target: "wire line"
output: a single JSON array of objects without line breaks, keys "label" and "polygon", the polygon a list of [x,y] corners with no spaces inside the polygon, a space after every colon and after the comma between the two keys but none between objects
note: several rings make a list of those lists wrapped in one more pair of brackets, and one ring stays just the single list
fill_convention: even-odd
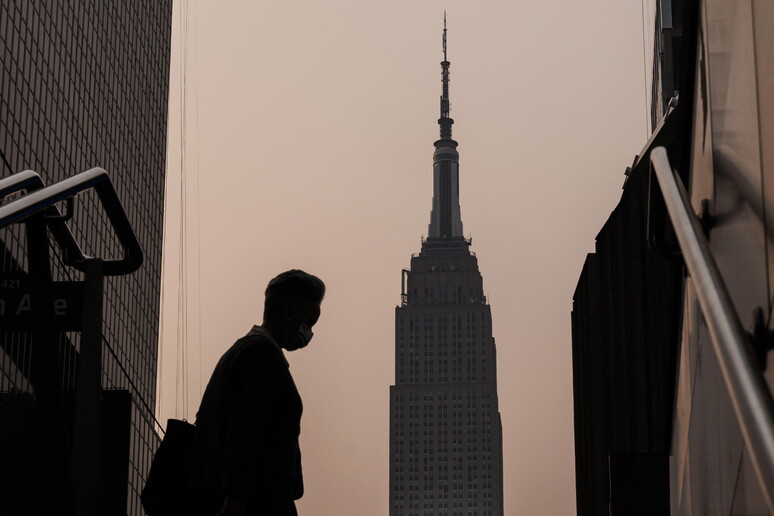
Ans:
[{"label": "wire line", "polygon": [[646,132],[645,137],[646,141],[650,135],[650,115],[648,107],[649,103],[648,92],[647,54],[646,39],[645,33],[646,29],[645,24],[645,0],[641,0],[641,19],[642,37],[643,59],[643,78],[644,86],[645,108],[645,126]]}]

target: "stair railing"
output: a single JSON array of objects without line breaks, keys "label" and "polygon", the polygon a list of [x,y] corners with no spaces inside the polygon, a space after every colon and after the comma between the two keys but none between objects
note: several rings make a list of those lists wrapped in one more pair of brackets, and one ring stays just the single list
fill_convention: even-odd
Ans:
[{"label": "stair railing", "polygon": [[[20,222],[31,216],[54,208],[57,203],[71,199],[78,194],[91,188],[95,190],[109,220],[124,251],[123,258],[116,260],[102,260],[104,275],[124,275],[134,272],[141,266],[143,259],[143,252],[126,213],[123,208],[107,172],[100,168],[93,168],[52,185],[34,189],[24,196],[0,207],[0,228],[16,222]],[[35,186],[37,173],[26,171],[6,178],[6,184],[0,183],[0,193],[8,194],[11,190],[29,189]],[[67,234],[62,233],[62,245],[68,240]],[[87,257],[80,253],[80,260],[84,261]],[[67,229],[71,241],[72,236]],[[55,223],[54,228],[60,225]]]},{"label": "stair railing", "polygon": [[[38,174],[29,170],[0,180],[0,199],[10,194],[26,190],[27,194],[0,207],[0,228],[16,223],[26,223],[33,236],[30,240],[36,247],[34,254],[37,258],[30,258],[31,275],[37,284],[49,284],[48,245],[44,227],[49,227],[57,242],[64,250],[65,262],[84,272],[83,313],[76,382],[76,396],[71,475],[76,511],[79,516],[98,516],[100,512],[100,436],[101,415],[100,402],[102,367],[102,341],[104,277],[129,274],[139,269],[143,261],[143,251],[120,200],[106,171],[100,168],[94,168],[48,186],[44,186]],[[123,258],[110,260],[85,256],[76,242],[65,221],[72,216],[75,196],[93,188],[123,249]],[[47,320],[49,310],[37,308],[39,323],[32,330],[33,349],[41,350],[50,342],[52,329]],[[55,205],[61,202],[67,202],[67,213],[63,216]],[[39,303],[46,296],[40,295],[33,303]],[[38,294],[46,289],[38,286]]]},{"label": "stair railing", "polygon": [[[47,224],[56,241],[62,250],[63,262],[67,265],[72,266],[83,272],[83,264],[87,258],[74,238],[66,222],[72,214],[72,197],[68,202],[69,213],[62,215],[56,205],[49,206],[46,213]],[[44,188],[45,185],[37,171],[27,170],[12,175],[8,177],[0,179],[0,200],[12,194],[24,191],[28,193]]]}]

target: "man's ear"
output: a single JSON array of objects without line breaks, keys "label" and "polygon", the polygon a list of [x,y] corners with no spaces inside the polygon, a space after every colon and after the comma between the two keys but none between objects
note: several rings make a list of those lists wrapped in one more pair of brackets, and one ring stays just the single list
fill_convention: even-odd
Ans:
[{"label": "man's ear", "polygon": [[292,323],[295,312],[295,306],[293,302],[285,302],[283,308],[282,320],[284,324],[288,324]]}]

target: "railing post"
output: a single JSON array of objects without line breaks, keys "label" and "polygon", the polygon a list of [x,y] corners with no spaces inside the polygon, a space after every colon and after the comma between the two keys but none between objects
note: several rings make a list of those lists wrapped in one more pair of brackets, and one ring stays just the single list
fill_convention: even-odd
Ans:
[{"label": "railing post", "polygon": [[79,516],[99,516],[100,455],[101,403],[103,299],[104,281],[103,260],[91,258],[85,262],[85,276],[83,318],[76,382],[76,402],[73,463],[76,498]]},{"label": "railing post", "polygon": [[26,230],[28,266],[31,288],[25,310],[31,311],[33,324],[31,333],[32,363],[31,379],[35,397],[35,426],[37,430],[36,453],[33,457],[36,489],[46,490],[48,496],[31,499],[29,507],[36,515],[53,511],[64,516],[74,516],[74,498],[71,486],[66,480],[69,464],[67,429],[61,373],[58,363],[57,350],[58,333],[53,324],[50,259],[50,252],[46,224],[42,215],[37,215],[26,221]]}]

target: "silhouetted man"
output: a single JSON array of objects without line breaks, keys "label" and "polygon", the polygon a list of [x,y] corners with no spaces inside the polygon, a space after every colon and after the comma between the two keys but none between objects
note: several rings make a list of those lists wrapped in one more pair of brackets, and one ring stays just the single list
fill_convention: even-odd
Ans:
[{"label": "silhouetted man", "polygon": [[302,404],[282,350],[293,351],[305,347],[312,338],[312,328],[318,320],[325,287],[320,279],[299,270],[289,270],[272,279],[266,289],[263,324],[253,327],[247,335],[238,340],[220,359],[205,390],[197,416],[195,441],[192,462],[191,512],[202,515],[281,516],[297,514],[294,502],[303,495],[303,486],[300,451],[298,443]]}]

